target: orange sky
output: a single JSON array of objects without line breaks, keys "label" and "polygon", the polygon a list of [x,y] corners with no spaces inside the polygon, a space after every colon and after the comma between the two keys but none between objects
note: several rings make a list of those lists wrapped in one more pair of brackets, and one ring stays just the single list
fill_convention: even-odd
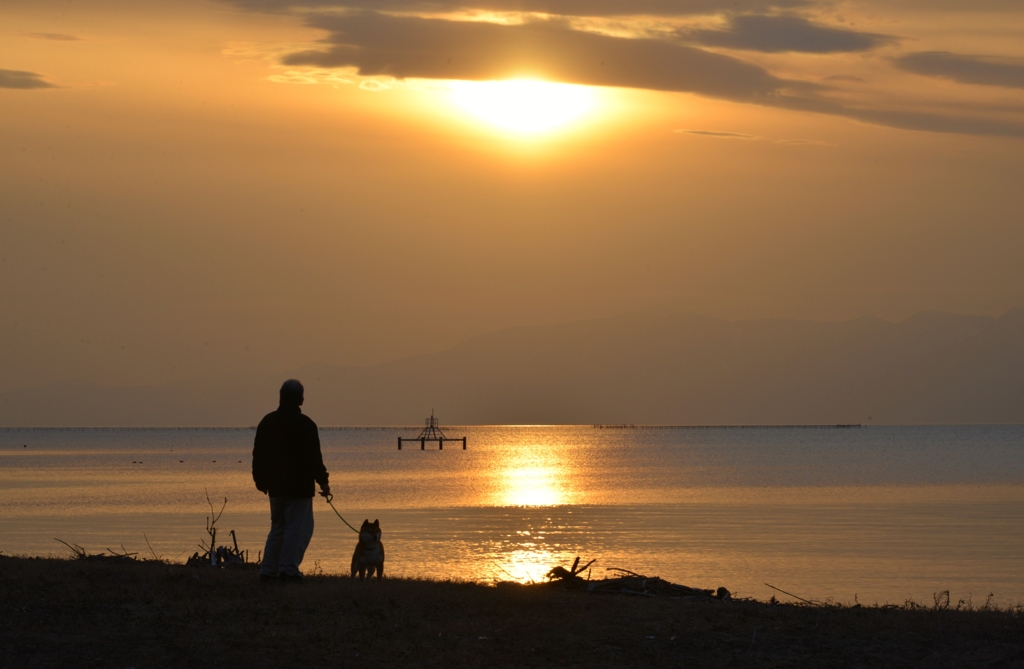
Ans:
[{"label": "orange sky", "polygon": [[[72,378],[119,384],[151,383],[211,374],[276,371],[315,361],[357,365],[440,348],[472,335],[505,327],[607,316],[655,306],[735,319],[777,316],[836,320],[868,314],[897,319],[922,309],[993,314],[1024,305],[1024,188],[1024,5],[1014,0],[865,2],[666,0],[402,2],[257,0],[149,2],[5,1],[0,14],[0,392]],[[492,89],[455,81],[543,77],[586,89],[527,88],[502,97]],[[531,133],[506,127],[531,120],[550,127]]]}]

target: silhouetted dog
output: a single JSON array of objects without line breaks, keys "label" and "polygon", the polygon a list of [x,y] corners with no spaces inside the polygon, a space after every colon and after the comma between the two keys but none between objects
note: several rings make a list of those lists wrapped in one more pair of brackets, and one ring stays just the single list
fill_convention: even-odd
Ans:
[{"label": "silhouetted dog", "polygon": [[361,580],[368,574],[371,578],[376,570],[377,580],[382,579],[385,554],[383,545],[380,540],[381,536],[379,521],[375,519],[372,525],[366,518],[360,527],[359,539],[352,558],[351,574],[353,578],[358,574]]}]

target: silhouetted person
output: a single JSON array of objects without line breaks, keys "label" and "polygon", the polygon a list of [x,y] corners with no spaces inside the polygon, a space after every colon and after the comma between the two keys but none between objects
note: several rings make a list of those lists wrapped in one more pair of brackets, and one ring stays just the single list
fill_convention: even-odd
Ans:
[{"label": "silhouetted person", "polygon": [[264,417],[257,428],[253,451],[252,472],[256,488],[270,496],[271,525],[262,559],[260,577],[263,582],[280,576],[282,581],[301,581],[302,576],[299,568],[312,536],[314,527],[312,504],[315,491],[314,481],[320,485],[322,495],[329,494],[328,473],[323,463],[317,426],[311,419],[301,413],[300,407],[304,400],[304,388],[299,381],[291,379],[281,386],[279,408]]}]

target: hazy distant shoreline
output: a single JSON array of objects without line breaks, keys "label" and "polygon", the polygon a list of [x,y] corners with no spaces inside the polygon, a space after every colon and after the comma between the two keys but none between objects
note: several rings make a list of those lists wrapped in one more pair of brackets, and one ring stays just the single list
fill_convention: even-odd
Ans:
[{"label": "hazy distant shoreline", "polygon": [[613,318],[506,330],[471,338],[447,350],[365,367],[313,364],[271,375],[231,375],[133,387],[111,387],[80,380],[0,393],[0,426],[251,426],[274,407],[282,378],[297,377],[306,385],[305,412],[321,425],[354,426],[420,425],[433,408],[442,425],[636,425],[655,426],[1024,424],[1024,309],[1015,309],[998,318],[923,311],[896,324],[868,317],[842,322],[816,322],[781,319],[730,321],[680,313],[645,312]]}]

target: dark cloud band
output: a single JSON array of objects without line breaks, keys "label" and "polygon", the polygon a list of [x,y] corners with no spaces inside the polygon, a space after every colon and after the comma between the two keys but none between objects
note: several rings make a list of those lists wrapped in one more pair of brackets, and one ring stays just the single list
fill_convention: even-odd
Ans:
[{"label": "dark cloud band", "polygon": [[894,62],[897,67],[906,71],[921,75],[948,79],[962,83],[1017,88],[1024,88],[1024,59],[1005,59],[941,52],[918,52],[896,58]]},{"label": "dark cloud band", "polygon": [[0,69],[0,88],[23,89],[37,89],[54,88],[54,85],[45,81],[41,75],[33,72],[13,70]]},{"label": "dark cloud band", "polygon": [[285,57],[284,64],[326,67],[354,67],[364,76],[384,75],[400,78],[486,80],[533,77],[578,84],[686,92],[742,101],[765,100],[787,89],[807,89],[810,85],[778,79],[759,66],[731,57],[655,39],[626,39],[573,30],[561,20],[538,21],[515,26],[362,13],[337,16],[317,16],[309,19],[312,26],[330,31],[327,50],[301,52]]},{"label": "dark cloud band", "polygon": [[697,30],[681,31],[680,36],[684,39],[700,45],[773,53],[782,52],[825,53],[868,51],[885,44],[893,43],[895,39],[888,36],[819,25],[801,17],[782,15],[739,15],[731,17],[727,28],[722,30]]},{"label": "dark cloud band", "polygon": [[762,12],[778,9],[791,9],[810,5],[811,0],[427,0],[223,0],[240,8],[265,12],[282,12],[298,8],[320,9],[335,8],[375,11],[439,12],[469,10],[517,13],[522,12],[566,16],[594,17],[609,16],[679,16],[736,12]]}]

